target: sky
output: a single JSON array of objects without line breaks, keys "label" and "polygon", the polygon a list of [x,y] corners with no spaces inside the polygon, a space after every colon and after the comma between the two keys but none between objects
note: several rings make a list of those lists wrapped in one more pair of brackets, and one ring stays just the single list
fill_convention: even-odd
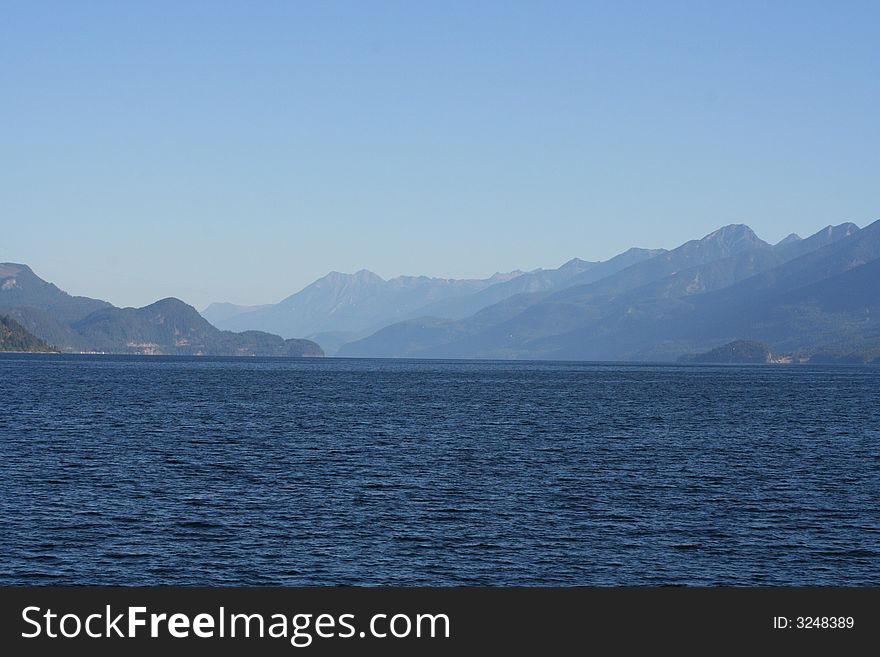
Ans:
[{"label": "sky", "polygon": [[851,221],[863,226],[880,216],[880,2],[683,2],[361,1],[210,2],[1,0],[0,22],[0,261],[22,262],[67,291],[136,307],[173,295],[201,309],[213,300],[248,304],[276,302],[328,272],[369,269],[386,278],[407,273],[447,277],[486,277],[497,271],[555,267],[573,257],[601,261],[632,246],[670,248],[729,223],[745,223],[771,243],[794,231],[805,236],[829,224]]}]

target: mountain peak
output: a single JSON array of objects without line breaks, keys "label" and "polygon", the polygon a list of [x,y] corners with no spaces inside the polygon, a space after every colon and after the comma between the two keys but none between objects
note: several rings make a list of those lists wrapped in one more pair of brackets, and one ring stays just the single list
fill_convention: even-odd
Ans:
[{"label": "mountain peak", "polygon": [[705,236],[701,241],[725,241],[745,239],[756,241],[761,241],[750,227],[744,224],[730,224],[722,227]]},{"label": "mountain peak", "polygon": [[787,236],[774,245],[777,246],[783,246],[787,244],[794,243],[802,241],[802,239],[797,233],[792,233]]},{"label": "mountain peak", "polygon": [[838,238],[851,235],[861,230],[857,225],[851,222],[845,222],[835,226],[830,225],[821,231],[830,236],[838,236]]},{"label": "mountain peak", "polygon": [[27,265],[7,262],[8,263],[0,263],[0,278],[11,277],[23,272],[28,273],[32,273],[30,269]]},{"label": "mountain peak", "polygon": [[316,283],[326,283],[336,285],[353,282],[360,283],[384,283],[385,281],[378,275],[366,269],[361,269],[352,274],[344,273],[336,271],[332,271],[315,282]]},{"label": "mountain peak", "polygon": [[743,224],[729,224],[703,237],[699,242],[703,246],[710,247],[724,255],[732,255],[740,252],[758,247],[765,247],[770,246],[758,237],[751,228]]},{"label": "mountain peak", "polygon": [[566,262],[558,268],[562,271],[567,270],[582,270],[590,267],[596,264],[592,262],[586,261],[575,257]]},{"label": "mountain peak", "polygon": [[365,269],[361,269],[354,273],[353,275],[354,278],[361,280],[372,280],[385,281],[380,276],[369,270]]},{"label": "mountain peak", "polygon": [[193,307],[181,300],[175,297],[166,297],[144,307],[144,308],[161,309],[170,309],[191,310],[197,313]]},{"label": "mountain peak", "polygon": [[496,272],[487,280],[493,282],[505,282],[513,279],[524,274],[522,270],[517,269],[509,272]]}]

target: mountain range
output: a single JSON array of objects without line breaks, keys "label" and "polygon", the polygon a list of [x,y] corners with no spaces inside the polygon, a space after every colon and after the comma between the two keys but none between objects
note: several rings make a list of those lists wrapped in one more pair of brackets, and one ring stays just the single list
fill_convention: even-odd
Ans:
[{"label": "mountain range", "polygon": [[633,248],[607,261],[589,262],[575,258],[555,269],[539,269],[528,272],[517,271],[496,274],[487,279],[447,279],[422,276],[403,276],[385,280],[367,269],[351,274],[332,272],[278,303],[261,306],[238,306],[228,303],[213,303],[202,312],[203,316],[220,328],[234,330],[252,329],[275,332],[283,336],[304,335],[319,342],[326,352],[332,355],[341,345],[367,336],[384,327],[402,320],[425,316],[437,316],[452,319],[464,318],[484,308],[519,294],[547,292],[597,280],[656,255],[663,251]]},{"label": "mountain range", "polygon": [[71,295],[37,276],[27,265],[3,262],[0,266],[0,315],[12,318],[15,324],[40,340],[62,351],[144,354],[249,356],[322,356],[323,352],[317,344],[307,340],[289,339],[259,331],[232,332],[219,330],[202,317],[194,308],[177,299],[167,298],[142,308],[118,308],[104,301]]},{"label": "mountain range", "polygon": [[872,348],[876,340],[874,291],[870,285],[880,250],[880,222],[861,230],[849,223],[827,228],[804,240],[794,235],[773,246],[759,239],[746,225],[731,225],[594,281],[551,292],[519,294],[462,319],[423,317],[397,323],[340,348],[339,356],[462,358],[530,358],[590,360],[674,360],[685,353],[704,351],[738,339],[756,339],[767,343],[774,352],[797,350],[809,354],[853,352]]},{"label": "mountain range", "polygon": [[327,354],[348,357],[372,357],[672,361],[699,357],[730,344],[763,344],[776,362],[880,362],[880,221],[861,229],[852,223],[829,226],[804,240],[794,233],[774,245],[761,240],[746,224],[732,224],[670,250],[633,248],[600,263],[574,258],[557,268],[499,273],[484,279],[452,279],[405,275],[387,280],[365,269],[352,274],[332,272],[278,303],[252,307],[216,302],[200,313],[176,298],[165,299],[142,308],[118,308],[98,299],[72,296],[40,278],[24,264],[0,263],[0,311],[38,339],[63,351],[132,353],[298,356]]},{"label": "mountain range", "polygon": [[324,346],[348,341],[368,335],[382,327],[400,320],[429,313],[435,304],[445,304],[444,309],[453,309],[458,301],[464,302],[470,296],[492,286],[519,277],[523,272],[498,273],[488,279],[447,279],[422,276],[402,276],[386,280],[366,269],[352,274],[332,272],[276,304],[256,307],[212,304],[203,311],[203,316],[220,328],[231,330],[259,330],[273,332],[286,337],[295,336],[321,337]]}]

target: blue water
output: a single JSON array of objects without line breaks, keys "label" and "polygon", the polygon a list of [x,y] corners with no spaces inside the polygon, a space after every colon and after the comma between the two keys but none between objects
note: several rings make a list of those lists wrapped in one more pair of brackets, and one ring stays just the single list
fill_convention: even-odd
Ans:
[{"label": "blue water", "polygon": [[4,355],[0,357],[0,583],[30,584],[379,585],[738,585],[880,585],[880,368],[652,366],[561,363],[231,359]]}]

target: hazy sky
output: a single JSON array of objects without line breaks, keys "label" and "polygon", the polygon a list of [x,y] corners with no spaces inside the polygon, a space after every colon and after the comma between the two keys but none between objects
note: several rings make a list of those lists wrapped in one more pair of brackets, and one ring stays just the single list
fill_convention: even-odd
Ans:
[{"label": "hazy sky", "polygon": [[489,2],[485,1],[213,2],[50,2],[1,0],[0,10],[0,259],[29,263],[39,275],[74,293],[104,298],[120,305],[140,305],[175,295],[201,308],[214,299],[248,303],[275,302],[330,270],[481,278],[497,271],[557,266],[573,256],[602,260],[630,246],[671,247],[730,222],[746,222],[769,241],[848,220],[864,225],[880,216],[880,2]]}]

